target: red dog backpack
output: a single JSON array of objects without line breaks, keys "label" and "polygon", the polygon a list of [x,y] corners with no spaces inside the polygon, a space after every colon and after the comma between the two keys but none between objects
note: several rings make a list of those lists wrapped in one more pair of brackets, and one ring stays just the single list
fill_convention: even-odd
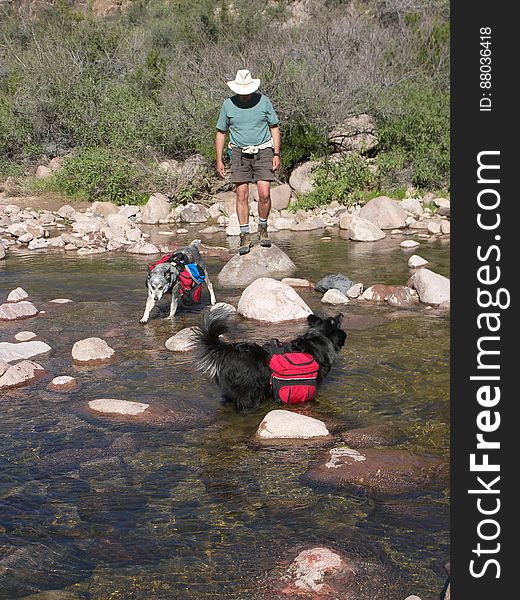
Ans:
[{"label": "red dog backpack", "polygon": [[319,365],[310,354],[295,352],[291,353],[277,354],[273,355],[270,361],[270,368],[272,372],[271,383],[273,391],[274,399],[286,404],[294,404],[311,400],[315,397],[317,386],[317,378],[319,369]]}]

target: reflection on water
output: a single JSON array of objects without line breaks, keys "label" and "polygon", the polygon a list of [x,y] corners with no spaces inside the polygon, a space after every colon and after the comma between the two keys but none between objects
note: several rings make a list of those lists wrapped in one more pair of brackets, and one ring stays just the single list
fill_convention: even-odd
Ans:
[{"label": "reflection on water", "polygon": [[[250,442],[259,422],[274,405],[240,413],[219,403],[218,389],[194,371],[190,355],[176,355],[165,350],[164,341],[175,332],[197,322],[204,307],[181,311],[173,325],[156,315],[146,327],[138,324],[146,296],[144,282],[148,258],[114,254],[78,258],[59,251],[15,255],[0,264],[1,297],[20,284],[46,315],[18,323],[0,324],[0,340],[12,341],[15,333],[28,328],[53,347],[53,352],[40,360],[50,374],[73,374],[82,385],[73,395],[46,392],[46,382],[6,393],[1,400],[0,443],[0,599],[19,598],[41,590],[69,590],[78,598],[104,599],[193,598],[256,598],[258,580],[296,545],[313,544],[347,547],[350,540],[382,547],[391,561],[403,569],[409,584],[402,597],[415,592],[425,600],[437,598],[445,577],[440,566],[448,559],[448,491],[412,501],[403,499],[385,505],[339,493],[325,493],[300,485],[300,477],[316,456],[317,449],[259,448]],[[352,303],[343,309],[349,331],[348,345],[315,402],[305,412],[343,428],[388,423],[403,429],[408,450],[449,455],[449,317],[424,307],[404,312],[384,306],[359,307]],[[406,263],[410,253],[399,248],[397,238],[369,244],[346,242],[338,236],[323,242],[319,233],[280,234],[272,237],[297,263],[297,276],[316,280],[327,274],[342,272],[356,282],[404,284],[410,275]],[[99,397],[111,397],[202,410],[212,418],[209,426],[182,432],[86,420],[78,409],[88,400]],[[104,337],[116,351],[118,360],[107,367],[88,368],[71,365],[70,353],[73,342],[88,336]],[[302,324],[279,326],[260,325],[236,318],[233,333],[237,339],[289,338],[302,330]],[[424,243],[417,253],[430,261],[434,270],[449,276],[449,245],[439,241]],[[306,289],[300,293],[314,310],[331,314],[335,311],[320,304],[318,293]],[[218,300],[236,303],[240,291],[216,289]],[[206,260],[214,282],[222,263],[217,259]],[[73,304],[55,305],[46,303],[54,297],[69,297]],[[221,235],[204,241],[226,246]]]}]

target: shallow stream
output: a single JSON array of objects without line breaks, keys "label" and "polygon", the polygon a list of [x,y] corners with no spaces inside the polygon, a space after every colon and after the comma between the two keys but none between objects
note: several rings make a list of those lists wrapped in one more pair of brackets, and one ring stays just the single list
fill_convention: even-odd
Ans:
[{"label": "shallow stream", "polygon": [[[255,599],[263,576],[297,548],[319,545],[346,550],[351,545],[375,549],[402,572],[404,583],[402,598],[417,593],[424,600],[437,600],[445,579],[443,565],[449,558],[449,490],[411,500],[402,498],[386,505],[340,492],[323,492],[300,484],[300,478],[319,451],[315,448],[259,448],[252,441],[256,428],[272,404],[242,413],[220,403],[217,388],[194,370],[191,354],[167,352],[163,342],[178,330],[197,323],[208,299],[204,291],[202,307],[180,311],[173,324],[165,320],[167,300],[146,326],[138,324],[147,297],[144,282],[149,258],[115,253],[78,257],[59,250],[17,252],[0,264],[0,300],[17,285],[26,289],[35,305],[48,313],[25,321],[0,324],[0,341],[12,341],[20,330],[31,330],[54,349],[47,357],[35,357],[52,375],[74,375],[81,384],[79,391],[65,395],[46,391],[47,381],[6,393],[0,398],[0,598],[12,600],[43,590],[68,590],[84,599]],[[344,429],[382,423],[398,426],[405,434],[404,449],[449,457],[449,314],[421,305],[413,311],[353,302],[343,309],[348,337],[346,348],[315,401],[301,411]],[[343,273],[356,282],[404,285],[409,276],[407,261],[412,252],[399,248],[401,237],[372,243],[347,242],[336,233],[327,241],[320,232],[278,233],[272,238],[299,267],[294,275],[315,281],[327,274]],[[85,418],[78,409],[89,400],[106,397],[201,409],[210,417],[211,424],[184,432],[121,425]],[[105,367],[87,368],[72,365],[70,353],[74,341],[95,335],[104,339],[117,351],[117,361]],[[235,318],[235,339],[263,340],[273,337],[287,340],[303,330],[304,324],[266,325]],[[435,271],[449,277],[449,241],[424,241],[416,252],[427,259]],[[314,311],[331,315],[338,311],[320,304],[321,293],[298,290]],[[241,291],[215,288],[217,300],[236,304]],[[223,263],[220,258],[205,259],[214,282]],[[152,242],[179,241],[150,228]],[[204,238],[206,244],[227,246],[225,235]],[[74,302],[62,305],[47,304],[52,298],[70,298]],[[15,556],[6,570],[1,561],[6,555]],[[195,230],[181,237],[186,243],[197,236]]]}]

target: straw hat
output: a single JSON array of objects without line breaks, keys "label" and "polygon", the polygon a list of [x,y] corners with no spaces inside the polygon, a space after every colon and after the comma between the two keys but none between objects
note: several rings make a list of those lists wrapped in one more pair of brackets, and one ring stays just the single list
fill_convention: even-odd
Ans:
[{"label": "straw hat", "polygon": [[238,70],[234,81],[228,81],[227,84],[233,92],[239,95],[248,95],[254,92],[259,88],[260,84],[260,79],[253,79],[249,70]]}]

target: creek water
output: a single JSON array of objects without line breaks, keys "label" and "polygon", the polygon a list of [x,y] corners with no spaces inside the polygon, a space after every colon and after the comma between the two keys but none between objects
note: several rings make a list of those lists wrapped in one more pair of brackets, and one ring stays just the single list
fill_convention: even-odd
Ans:
[{"label": "creek water", "polygon": [[[144,281],[149,257],[115,253],[78,257],[59,250],[25,252],[18,250],[0,264],[0,298],[19,285],[46,314],[20,322],[0,324],[0,340],[12,342],[17,331],[32,330],[54,350],[47,356],[34,358],[53,375],[74,375],[82,385],[75,393],[59,394],[46,391],[48,380],[4,393],[0,401],[0,599],[21,598],[42,590],[68,590],[73,598],[105,599],[206,598],[246,599],[259,597],[259,583],[268,571],[303,547],[320,545],[338,549],[371,548],[393,564],[403,577],[402,598],[414,593],[426,600],[438,598],[446,577],[442,566],[449,558],[449,490],[384,502],[336,491],[312,489],[299,480],[320,450],[311,446],[261,448],[252,442],[258,423],[275,405],[267,402],[256,409],[239,412],[219,402],[218,388],[195,370],[191,354],[167,352],[163,342],[181,328],[197,324],[209,298],[205,290],[202,306],[180,310],[173,323],[166,321],[167,299],[145,327],[139,324],[146,296]],[[398,427],[404,434],[402,448],[449,458],[449,314],[420,305],[410,311],[353,301],[342,309],[349,340],[315,402],[298,410],[344,429],[382,423]],[[355,282],[405,285],[410,273],[406,263],[411,252],[399,248],[400,236],[372,243],[349,242],[336,233],[327,241],[320,232],[276,233],[272,238],[297,264],[296,276],[315,281],[328,274],[343,273]],[[120,424],[86,417],[79,409],[88,401],[103,396],[204,411],[210,424],[185,431]],[[70,362],[73,342],[90,336],[103,337],[117,352],[117,361],[105,367],[78,367]],[[288,339],[304,330],[304,324],[261,324],[234,317],[232,338],[262,341],[272,337]],[[432,238],[416,250],[438,272],[449,277],[449,241]],[[340,310],[320,303],[321,295],[311,289],[297,290],[316,313],[333,314]],[[197,230],[169,239],[150,226],[151,242],[192,241]],[[237,303],[241,291],[215,288],[218,301]],[[223,263],[218,257],[205,259],[213,282]],[[224,246],[230,243],[221,234],[205,238],[204,243]],[[53,297],[70,298],[73,303],[58,305],[47,303]]]}]

